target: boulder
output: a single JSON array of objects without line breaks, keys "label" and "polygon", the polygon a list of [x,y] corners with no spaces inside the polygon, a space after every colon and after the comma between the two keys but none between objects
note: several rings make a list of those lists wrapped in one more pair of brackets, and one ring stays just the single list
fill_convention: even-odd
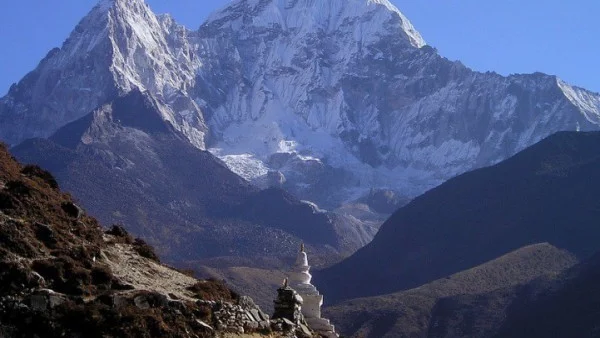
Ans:
[{"label": "boulder", "polygon": [[66,295],[61,294],[49,289],[40,289],[31,294],[28,298],[28,303],[31,308],[36,311],[45,311],[50,310],[64,303],[67,299]]},{"label": "boulder", "polygon": [[74,203],[72,202],[64,202],[66,203],[62,203],[61,207],[64,212],[70,217],[78,219],[82,217],[84,213],[82,208],[81,208]]}]

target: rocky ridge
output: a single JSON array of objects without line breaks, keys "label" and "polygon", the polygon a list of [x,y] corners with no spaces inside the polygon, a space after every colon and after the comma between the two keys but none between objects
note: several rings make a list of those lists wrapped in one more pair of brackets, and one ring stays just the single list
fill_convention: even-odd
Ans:
[{"label": "rocky ridge", "polygon": [[[369,228],[363,230],[362,225],[343,221],[340,216],[322,211],[313,204],[299,200],[279,188],[260,190],[233,173],[216,157],[191,145],[184,134],[162,119],[165,104],[148,93],[133,90],[60,129],[48,139],[31,139],[11,149],[23,162],[36,163],[51,171],[63,187],[75,195],[91,213],[107,224],[125,223],[130,231],[155,245],[162,257],[181,266],[184,262],[219,257],[249,257],[256,265],[263,259],[280,260],[295,254],[294,248],[303,240],[323,257],[328,256],[330,261],[341,255],[347,255],[366,243],[373,234]],[[278,264],[266,263],[270,267]]]}]

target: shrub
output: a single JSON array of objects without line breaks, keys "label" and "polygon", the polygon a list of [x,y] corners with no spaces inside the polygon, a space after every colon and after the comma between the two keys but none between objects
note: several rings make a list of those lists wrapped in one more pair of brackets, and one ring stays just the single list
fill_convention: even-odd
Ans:
[{"label": "shrub", "polygon": [[133,243],[133,239],[132,237],[122,225],[113,225],[110,229],[105,232],[106,234],[111,235],[117,238],[117,242],[128,244],[132,244]]},{"label": "shrub", "polygon": [[8,194],[2,191],[0,191],[0,210],[13,209],[15,208],[15,204],[12,197]]},{"label": "shrub", "polygon": [[91,273],[92,283],[95,285],[110,285],[113,279],[112,273],[109,267],[104,265],[97,265],[92,269]]},{"label": "shrub", "polygon": [[6,187],[9,192],[19,196],[29,195],[31,191],[30,187],[29,187],[21,181],[13,180],[6,182]]},{"label": "shrub", "polygon": [[26,165],[20,172],[30,178],[39,178],[53,189],[58,190],[59,186],[56,180],[51,173],[47,171],[36,165]]},{"label": "shrub", "polygon": [[70,217],[75,218],[79,218],[81,217],[83,212],[82,211],[79,207],[72,202],[63,202],[61,205],[62,210]]},{"label": "shrub", "polygon": [[223,281],[216,280],[211,278],[207,280],[199,282],[189,287],[188,286],[188,290],[194,292],[194,296],[199,299],[216,301],[218,300],[231,301],[235,301],[239,300],[239,294],[231,290],[227,287]]},{"label": "shrub", "polygon": [[138,238],[136,239],[135,239],[133,244],[134,248],[135,251],[141,256],[149,259],[159,263],[160,261],[159,257],[158,256],[155,252],[153,247],[147,244],[144,240]]}]

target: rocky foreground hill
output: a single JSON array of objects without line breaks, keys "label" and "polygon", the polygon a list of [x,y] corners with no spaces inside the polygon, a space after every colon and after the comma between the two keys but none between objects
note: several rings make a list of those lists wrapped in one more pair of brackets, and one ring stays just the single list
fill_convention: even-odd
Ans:
[{"label": "rocky foreground hill", "polygon": [[221,282],[214,280],[198,280],[185,273],[161,264],[151,247],[141,240],[132,238],[123,228],[116,226],[105,232],[95,219],[88,216],[69,195],[60,191],[56,181],[49,173],[36,166],[22,166],[14,160],[4,145],[0,145],[0,337],[226,337],[235,333],[237,337],[284,337],[295,329],[281,321],[270,320],[250,298],[236,294]]}]

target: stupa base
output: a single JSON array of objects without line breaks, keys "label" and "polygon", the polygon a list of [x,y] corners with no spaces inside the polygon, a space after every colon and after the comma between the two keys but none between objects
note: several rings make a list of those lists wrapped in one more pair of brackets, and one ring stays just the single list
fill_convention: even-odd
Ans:
[{"label": "stupa base", "polygon": [[340,337],[335,332],[335,327],[331,324],[329,320],[324,318],[304,318],[310,328],[318,334],[327,338],[336,338]]}]

